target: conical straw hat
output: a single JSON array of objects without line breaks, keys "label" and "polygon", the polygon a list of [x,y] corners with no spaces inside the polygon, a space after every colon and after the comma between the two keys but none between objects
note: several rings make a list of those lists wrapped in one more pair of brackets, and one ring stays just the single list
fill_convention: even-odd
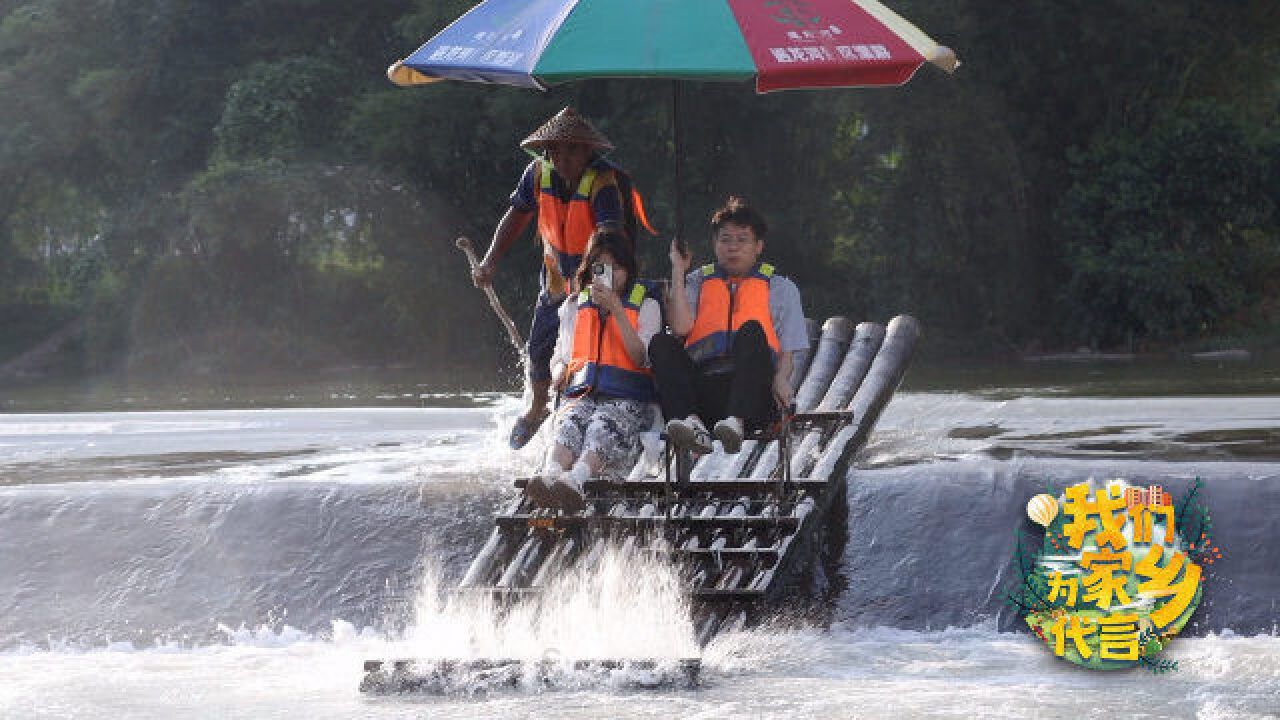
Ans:
[{"label": "conical straw hat", "polygon": [[614,149],[613,144],[606,138],[588,121],[570,107],[566,107],[521,142],[520,146],[525,150],[541,151],[549,142],[569,142],[586,144],[599,149],[608,150]]}]

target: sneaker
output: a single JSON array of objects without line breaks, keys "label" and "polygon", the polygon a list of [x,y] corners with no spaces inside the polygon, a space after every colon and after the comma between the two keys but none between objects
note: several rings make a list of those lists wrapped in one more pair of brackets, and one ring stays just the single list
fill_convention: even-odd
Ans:
[{"label": "sneaker", "polygon": [[553,507],[553,498],[550,492],[554,475],[563,471],[550,470],[548,475],[536,475],[528,479],[525,488],[525,493],[534,507],[541,508]]},{"label": "sneaker", "polygon": [[549,492],[554,503],[567,514],[576,514],[582,512],[586,506],[583,489],[584,480],[579,467],[586,468],[582,465],[576,465],[572,470],[561,473],[552,484]]},{"label": "sneaker", "polygon": [[569,473],[572,477],[574,482],[579,486],[584,487],[587,480],[591,478],[592,472],[589,467],[585,462],[579,461],[574,464]]},{"label": "sneaker", "polygon": [[724,452],[728,454],[737,454],[741,449],[743,438],[743,422],[737,417],[728,417],[716,423],[714,427],[714,434],[721,442]]},{"label": "sneaker", "polygon": [[688,449],[695,453],[706,454],[712,452],[712,438],[700,421],[694,417],[685,419],[674,419],[669,421],[666,426],[666,431],[669,441],[677,447]]}]

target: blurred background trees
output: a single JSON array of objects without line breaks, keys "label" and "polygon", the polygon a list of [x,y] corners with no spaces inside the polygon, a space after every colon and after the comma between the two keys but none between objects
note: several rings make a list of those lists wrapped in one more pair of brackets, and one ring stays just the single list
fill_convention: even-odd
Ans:
[{"label": "blurred background trees", "polygon": [[[330,365],[407,363],[442,372],[507,363],[501,330],[471,285],[452,238],[463,233],[485,243],[527,158],[518,141],[566,103],[581,109],[619,146],[613,157],[633,174],[664,237],[643,246],[648,276],[665,275],[665,241],[676,224],[670,83],[600,80],[539,92],[460,84],[401,90],[386,82],[382,71],[470,6],[470,1],[378,0],[356,5],[325,0],[0,0],[0,365],[62,332],[60,368],[69,373],[159,369],[170,372],[298,370]],[[772,222],[767,254],[801,284],[810,315],[879,319],[911,311],[928,327],[926,350],[936,357],[987,357],[1056,347],[1151,347],[1232,333],[1280,333],[1280,127],[1280,7],[1262,0],[1152,5],[1129,0],[1087,3],[900,0],[893,7],[959,53],[965,64],[953,78],[927,67],[904,89],[754,94],[749,84],[685,84],[682,97],[684,233],[705,254],[706,218],[729,192],[747,196]],[[501,291],[523,321],[536,288],[537,250],[530,241],[503,263]]]}]

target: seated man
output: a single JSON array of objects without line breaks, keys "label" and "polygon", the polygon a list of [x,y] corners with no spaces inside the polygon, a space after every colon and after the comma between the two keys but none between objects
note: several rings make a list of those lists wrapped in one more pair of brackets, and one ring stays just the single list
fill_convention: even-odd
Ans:
[{"label": "seated man", "polygon": [[572,513],[584,508],[583,484],[590,476],[626,474],[640,451],[640,434],[651,423],[654,386],[646,361],[646,345],[662,325],[659,303],[648,295],[645,286],[637,281],[639,271],[631,243],[616,226],[602,225],[593,233],[577,277],[577,286],[584,289],[566,300],[560,312],[559,335],[551,363],[556,386],[563,389],[563,400],[557,412],[552,453],[542,473],[528,482],[527,491],[534,504],[558,507]]},{"label": "seated man", "polygon": [[657,384],[669,442],[697,453],[711,452],[711,438],[705,427],[710,422],[726,453],[739,452],[746,427],[765,427],[792,404],[793,392],[790,383],[794,353],[808,348],[808,338],[798,289],[792,281],[775,273],[773,266],[760,262],[767,226],[763,217],[740,198],[732,197],[712,216],[713,246],[716,262],[689,273],[690,259],[673,241],[671,248],[671,290],[667,310],[672,335],[656,334],[649,343],[649,356]]}]

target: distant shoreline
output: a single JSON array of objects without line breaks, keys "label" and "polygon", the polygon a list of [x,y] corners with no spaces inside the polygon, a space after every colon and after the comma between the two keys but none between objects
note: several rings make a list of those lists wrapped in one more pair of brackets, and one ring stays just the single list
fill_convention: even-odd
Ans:
[{"label": "distant shoreline", "polygon": [[1248,362],[1254,358],[1254,353],[1243,347],[1212,351],[1160,353],[1117,353],[1095,352],[1087,350],[1065,353],[1028,354],[1021,357],[1022,361],[1032,363],[1095,363],[1128,362],[1145,358],[1150,359],[1173,359],[1182,358],[1210,362],[1226,361],[1235,362]]}]

